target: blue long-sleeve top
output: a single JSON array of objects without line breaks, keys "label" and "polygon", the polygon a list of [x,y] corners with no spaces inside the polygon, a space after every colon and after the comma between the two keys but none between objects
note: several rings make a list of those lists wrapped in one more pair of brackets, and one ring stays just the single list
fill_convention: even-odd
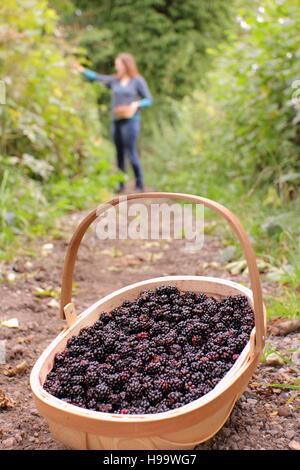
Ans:
[{"label": "blue long-sleeve top", "polygon": [[131,119],[139,118],[140,115],[139,110],[152,105],[153,99],[148,87],[146,80],[141,76],[131,78],[126,85],[122,85],[116,76],[99,74],[86,68],[83,73],[86,78],[92,81],[100,81],[112,90],[112,98],[111,103],[113,119],[118,120],[117,116],[113,112],[114,107],[123,105],[127,105],[134,101],[139,101],[139,107],[136,113]]}]

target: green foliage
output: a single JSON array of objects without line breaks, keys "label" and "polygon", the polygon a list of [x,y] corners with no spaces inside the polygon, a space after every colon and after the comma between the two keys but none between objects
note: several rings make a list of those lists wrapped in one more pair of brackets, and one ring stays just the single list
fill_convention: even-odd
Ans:
[{"label": "green foliage", "polygon": [[6,104],[2,109],[4,124],[2,135],[2,151],[7,154],[17,156],[21,165],[24,154],[46,161],[50,170],[70,175],[79,169],[83,158],[90,153],[88,141],[100,132],[98,113],[95,103],[94,89],[88,86],[71,70],[69,57],[72,51],[61,38],[61,34],[56,25],[57,17],[55,11],[48,8],[46,1],[38,0],[21,2],[4,0],[0,11],[3,34],[0,38],[0,72],[6,84]]},{"label": "green foliage", "polygon": [[241,37],[232,36],[233,46],[219,48],[216,66],[210,77],[212,85],[211,94],[221,113],[214,137],[221,145],[223,158],[227,163],[227,167],[235,167],[237,176],[243,175],[245,181],[258,187],[265,183],[272,184],[281,198],[288,198],[295,195],[300,181],[300,126],[300,116],[299,97],[300,83],[299,66],[300,50],[296,32],[300,17],[300,6],[297,0],[274,2],[267,0],[259,2],[253,13],[249,13],[242,18],[244,31]]},{"label": "green foliage", "polygon": [[155,97],[161,95],[179,98],[190,93],[191,89],[202,79],[210,61],[210,57],[206,52],[206,48],[214,46],[226,37],[226,28],[232,20],[232,2],[221,0],[200,1],[196,0],[175,0],[171,1],[161,0],[130,0],[126,2],[119,0],[112,1],[106,0],[99,2],[91,0],[72,0],[76,8],[75,13],[64,19],[64,24],[68,24],[76,37],[80,28],[79,43],[87,48],[89,59],[97,71],[104,73],[113,73],[114,57],[119,53],[125,51],[132,53],[135,57],[142,73],[146,78]]},{"label": "green foliage", "polygon": [[64,208],[81,208],[94,197],[97,201],[103,187],[110,189],[114,181],[108,161],[111,153],[110,145],[101,137],[102,131],[96,101],[100,91],[93,86],[83,82],[81,78],[70,66],[75,48],[64,40],[62,31],[57,24],[58,17],[55,11],[48,7],[46,0],[3,0],[0,7],[0,74],[6,90],[5,103],[0,106],[1,133],[0,164],[1,209],[0,218],[0,248],[6,248],[14,241],[16,236],[24,234],[42,234],[51,226],[54,215],[61,213]]},{"label": "green foliage", "polygon": [[[224,44],[217,49],[209,49],[209,53],[215,58],[214,68],[208,73],[206,91],[198,89],[185,98],[184,102],[177,105],[178,122],[170,128],[169,124],[161,126],[161,133],[168,142],[179,140],[178,133],[182,135],[183,141],[176,151],[181,157],[172,156],[170,165],[176,168],[176,177],[182,178],[182,170],[188,166],[192,169],[188,182],[189,187],[205,189],[208,181],[223,173],[227,181],[226,192],[239,192],[250,195],[260,188],[267,188],[263,203],[270,207],[280,207],[282,201],[297,197],[300,179],[300,83],[299,66],[300,48],[296,32],[300,14],[300,6],[297,0],[274,2],[267,0],[254,5],[254,12],[248,10],[238,17],[242,26],[236,34],[232,33],[229,45]],[[171,185],[175,183],[173,170],[168,179]],[[205,165],[205,174],[200,173]]]}]

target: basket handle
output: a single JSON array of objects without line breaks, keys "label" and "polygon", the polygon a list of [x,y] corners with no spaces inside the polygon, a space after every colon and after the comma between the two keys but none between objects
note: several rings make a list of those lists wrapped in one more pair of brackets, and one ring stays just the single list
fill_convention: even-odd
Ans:
[{"label": "basket handle", "polygon": [[[253,301],[255,320],[255,350],[259,352],[263,349],[265,338],[265,315],[259,274],[253,249],[248,237],[239,219],[230,211],[220,204],[209,199],[198,196],[181,193],[153,192],[146,193],[126,194],[126,200],[148,198],[157,198],[182,199],[192,203],[201,204],[213,210],[222,215],[229,224],[237,236],[242,247],[245,258],[247,262],[253,297]],[[65,319],[65,309],[71,302],[73,273],[78,249],[82,239],[86,231],[99,215],[99,210],[101,206],[91,211],[81,222],[76,229],[70,241],[66,252],[63,269],[60,306],[60,314],[61,318]],[[106,208],[109,206],[115,206],[124,201],[124,196],[114,198],[109,202],[105,204]]]}]

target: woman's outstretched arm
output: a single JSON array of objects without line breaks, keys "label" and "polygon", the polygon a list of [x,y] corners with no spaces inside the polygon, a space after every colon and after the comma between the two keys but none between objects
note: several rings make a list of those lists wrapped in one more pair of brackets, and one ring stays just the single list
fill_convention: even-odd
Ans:
[{"label": "woman's outstretched arm", "polygon": [[87,69],[83,68],[82,72],[85,77],[91,81],[98,81],[103,83],[107,86],[110,87],[112,83],[115,79],[114,76],[108,75],[99,74],[89,69]]},{"label": "woman's outstretched arm", "polygon": [[105,84],[106,86],[111,87],[112,82],[115,80],[114,76],[108,75],[99,74],[91,70],[84,67],[80,64],[76,62],[72,64],[73,68],[83,74],[85,77],[91,81],[99,81]]}]

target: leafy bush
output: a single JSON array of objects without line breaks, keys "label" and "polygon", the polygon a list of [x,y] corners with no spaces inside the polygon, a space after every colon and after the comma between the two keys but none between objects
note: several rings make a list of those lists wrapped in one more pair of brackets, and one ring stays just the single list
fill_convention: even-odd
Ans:
[{"label": "leafy bush", "polygon": [[[111,152],[110,144],[101,136],[103,132],[99,118],[97,103],[99,89],[85,82],[73,70],[71,66],[74,48],[65,41],[62,30],[58,27],[56,12],[50,8],[45,0],[2,0],[0,8],[0,68],[2,91],[7,91],[0,106],[1,117],[0,182],[2,192],[0,221],[2,231],[0,245],[5,246],[11,242],[15,235],[24,231],[41,232],[43,224],[46,228],[51,224],[51,217],[47,216],[57,209],[63,209],[62,199],[69,199],[64,207],[79,207],[99,194],[102,187],[110,188],[115,178],[111,174],[109,159]],[[82,203],[73,204],[80,193]],[[54,187],[57,194],[53,200]]]},{"label": "leafy bush", "polygon": [[295,195],[300,181],[300,125],[300,102],[297,96],[300,86],[299,64],[300,50],[296,32],[300,16],[300,6],[297,0],[274,2],[266,0],[251,13],[240,18],[244,33],[239,37],[232,36],[233,45],[229,47],[224,46],[217,52],[218,56],[216,67],[210,77],[212,86],[210,93],[221,112],[220,120],[216,124],[214,139],[220,143],[220,153],[228,168],[235,168],[238,175],[242,175],[245,182],[254,183],[256,187],[265,183],[276,186],[283,198]]},{"label": "leafy bush", "polygon": [[57,19],[55,11],[47,7],[47,2],[40,0],[18,2],[17,0],[4,0],[1,5],[0,14],[1,23],[0,48],[0,73],[6,85],[6,104],[3,110],[5,122],[2,137],[2,152],[19,157],[21,164],[24,154],[46,161],[49,169],[68,175],[77,171],[84,157],[90,153],[89,140],[100,132],[98,113],[95,103],[95,90],[83,83],[70,66],[70,57],[72,50],[63,39],[62,34],[56,25]]},{"label": "leafy bush", "polygon": [[[155,130],[160,137],[154,141],[159,144],[151,149],[153,154],[159,153],[162,146],[159,141],[170,143],[171,152],[162,151],[159,160],[172,170],[164,177],[167,185],[174,186],[180,181],[185,181],[188,189],[204,189],[210,181],[227,182],[225,187],[219,184],[208,185],[219,194],[221,186],[229,194],[247,194],[263,188],[266,192],[266,203],[281,204],[281,200],[293,198],[297,196],[300,180],[300,82],[299,66],[300,48],[296,32],[300,14],[300,6],[297,0],[274,2],[267,0],[254,4],[253,11],[249,10],[238,17],[241,26],[236,34],[232,31],[230,45],[224,44],[217,49],[209,49],[209,53],[215,58],[214,68],[208,75],[205,90],[198,89],[181,103],[176,104],[178,121],[171,125],[163,123]],[[173,151],[174,143],[180,140],[180,145],[176,147],[176,155]],[[182,176],[186,170],[187,178]]]}]

